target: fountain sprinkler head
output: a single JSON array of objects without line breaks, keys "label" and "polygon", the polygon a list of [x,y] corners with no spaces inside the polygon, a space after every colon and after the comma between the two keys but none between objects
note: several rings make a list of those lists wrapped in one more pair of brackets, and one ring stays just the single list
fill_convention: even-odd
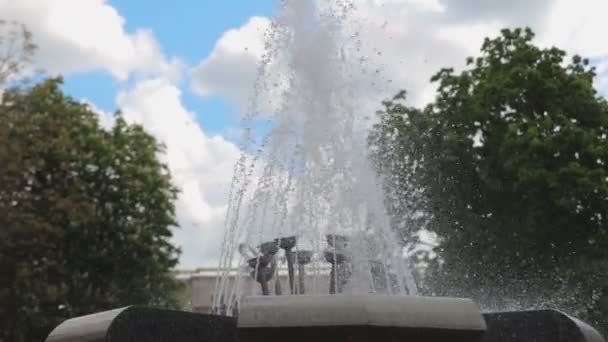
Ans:
[{"label": "fountain sprinkler head", "polygon": [[238,247],[238,250],[241,255],[245,258],[248,259],[254,257],[256,254],[256,252],[254,248],[249,245],[245,243],[240,243]]},{"label": "fountain sprinkler head", "polygon": [[296,236],[291,236],[287,237],[282,237],[274,240],[279,243],[280,248],[287,250],[291,249],[291,248],[295,247],[297,239]]},{"label": "fountain sprinkler head", "polygon": [[326,240],[329,246],[340,250],[346,248],[348,245],[348,237],[343,235],[331,234],[326,234]]},{"label": "fountain sprinkler head", "polygon": [[289,252],[291,255],[291,260],[295,259],[295,261],[298,265],[298,287],[294,292],[298,294],[306,294],[305,276],[306,277],[305,265],[311,262],[313,254],[312,250],[299,250],[295,252]]},{"label": "fountain sprinkler head", "polygon": [[251,277],[255,279],[256,281],[261,283],[265,283],[269,281],[273,278],[274,273],[274,269],[270,267],[259,268],[256,276],[256,271],[254,270],[250,272]]},{"label": "fountain sprinkler head", "polygon": [[270,255],[265,255],[250,259],[248,261],[249,266],[254,269],[250,273],[251,277],[259,283],[261,287],[262,293],[265,297],[271,294],[268,286],[268,282],[273,278],[276,268],[276,263],[272,261],[274,261],[274,256]]},{"label": "fountain sprinkler head", "polygon": [[260,269],[264,268],[270,264],[272,260],[272,256],[270,255],[264,255],[256,257],[255,257],[248,260],[247,262],[250,267],[254,269],[255,269],[258,265]]},{"label": "fountain sprinkler head", "polygon": [[297,241],[296,236],[290,236],[288,237],[284,237],[275,239],[281,248],[285,250],[285,253],[287,261],[288,269],[288,275],[291,293],[291,294],[295,294],[294,277],[294,256],[291,252],[291,248],[295,247]]},{"label": "fountain sprinkler head", "polygon": [[332,264],[336,263],[337,264],[342,264],[348,261],[350,259],[344,253],[336,251],[337,250],[331,249],[325,249],[324,254],[326,261]]},{"label": "fountain sprinkler head", "polygon": [[310,263],[312,259],[313,253],[311,250],[300,250],[291,253],[294,253],[294,258],[298,264],[303,265]]},{"label": "fountain sprinkler head", "polygon": [[279,241],[275,240],[273,241],[265,242],[260,245],[259,248],[262,254],[265,255],[275,255],[278,251],[280,247],[278,242]]}]

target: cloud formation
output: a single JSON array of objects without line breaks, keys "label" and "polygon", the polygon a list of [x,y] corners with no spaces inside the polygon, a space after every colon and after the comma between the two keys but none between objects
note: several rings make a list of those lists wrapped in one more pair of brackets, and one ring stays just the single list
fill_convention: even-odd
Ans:
[{"label": "cloud formation", "polygon": [[[408,89],[410,103],[421,105],[433,99],[436,85],[430,83],[431,76],[443,67],[464,68],[466,56],[477,55],[484,38],[498,36],[501,28],[530,26],[537,34],[537,42],[543,46],[557,46],[570,52],[590,57],[598,67],[599,76],[597,86],[601,92],[608,93],[608,45],[600,44],[602,32],[608,32],[608,22],[599,17],[607,10],[608,3],[598,0],[587,0],[576,4],[568,0],[511,1],[491,0],[363,0],[355,2],[356,7],[349,20],[345,22],[357,34],[347,38],[355,40],[344,44],[360,45],[357,57],[345,59],[353,73],[352,81],[358,84],[353,99],[359,103],[358,112],[373,114],[379,105],[379,101],[395,93],[400,89]],[[234,101],[240,108],[247,108],[256,78],[256,72],[264,55],[264,32],[270,25],[271,20],[257,17],[251,19],[239,28],[228,31],[218,40],[213,51],[191,71],[191,86],[201,96],[218,95]]]},{"label": "cloud formation", "polygon": [[270,20],[262,17],[252,17],[240,28],[230,30],[224,33],[217,42],[211,53],[191,70],[191,82],[193,90],[201,96],[218,95],[228,98],[244,106],[253,94],[253,87],[256,80],[258,69],[258,64],[265,52],[264,39],[265,34],[270,27]]},{"label": "cloud formation", "polygon": [[186,109],[181,102],[181,91],[168,80],[161,78],[140,81],[132,88],[119,94],[117,98],[117,103],[127,121],[141,124],[162,143],[166,146],[166,152],[163,157],[169,166],[174,182],[179,188],[180,192],[176,206],[180,228],[175,230],[175,241],[183,250],[180,267],[191,268],[202,265],[214,266],[219,255],[219,247],[223,232],[222,226],[227,204],[227,194],[232,176],[233,166],[240,153],[237,147],[220,136],[208,136],[195,121],[194,114]]},{"label": "cloud formation", "polygon": [[[194,116],[182,103],[181,91],[177,85],[182,66],[178,59],[168,59],[150,29],[139,29],[134,32],[126,32],[125,19],[106,0],[0,0],[0,17],[5,20],[14,20],[25,24],[32,33],[39,48],[35,56],[35,67],[44,69],[47,73],[68,75],[73,73],[101,70],[110,73],[123,89],[116,97],[116,104],[128,122],[140,124],[166,146],[166,152],[161,156],[170,168],[174,182],[180,190],[176,207],[177,216],[180,227],[174,231],[174,240],[183,252],[180,262],[181,268],[191,268],[203,265],[215,265],[218,256],[227,199],[227,192],[232,176],[232,168],[240,153],[237,147],[220,136],[209,136],[197,122]],[[103,127],[112,127],[114,119],[113,114],[101,110],[93,103],[84,100],[92,110],[98,113]]]},{"label": "cloud formation", "polygon": [[[430,77],[442,67],[463,68],[466,56],[477,54],[484,37],[497,36],[501,28],[530,26],[537,34],[537,41],[544,46],[555,45],[572,53],[579,53],[601,63],[608,59],[608,45],[600,44],[603,32],[608,32],[608,22],[601,17],[608,9],[608,3],[600,0],[584,0],[576,3],[568,0],[509,1],[493,0],[363,0],[355,2],[356,8],[349,21],[358,27],[358,38],[361,42],[361,56],[367,58],[367,66],[374,65],[380,72],[370,75],[361,74],[356,80],[366,92],[358,100],[377,102],[379,98],[386,97],[402,88],[408,90],[411,103],[422,104],[432,99],[436,86],[429,83]],[[191,76],[193,89],[202,95],[216,94],[234,100],[244,109],[254,85],[255,75],[262,54],[259,48],[264,46],[264,36],[261,29],[268,27],[270,21],[262,18],[254,18],[237,29],[229,31],[219,39],[213,52],[192,71]],[[244,47],[255,46],[255,53],[247,53]],[[601,78],[597,85],[604,87],[607,82]],[[351,59],[346,63],[362,63],[357,59]]]},{"label": "cloud formation", "polygon": [[39,48],[35,57],[36,66],[52,74],[65,74],[93,70],[106,70],[119,80],[125,80],[134,72],[145,76],[162,74],[176,77],[181,65],[177,59],[167,59],[163,54],[151,31],[146,29],[129,32],[125,31],[125,19],[105,0],[0,0],[0,16],[5,20],[13,20],[23,23],[33,33],[35,41]]},{"label": "cloud formation", "polygon": [[[0,0],[0,18],[7,20],[16,20],[28,25],[39,47],[35,62],[51,74],[66,74],[96,70],[106,70],[119,81],[126,81],[137,75],[135,83],[117,94],[117,104],[128,121],[140,123],[167,146],[165,158],[181,191],[177,205],[178,219],[182,227],[176,231],[175,241],[183,248],[181,267],[213,265],[218,257],[226,205],[226,194],[232,175],[233,164],[241,151],[221,136],[210,136],[196,121],[193,113],[184,106],[177,80],[183,67],[177,58],[168,57],[150,30],[142,28],[129,33],[125,26],[125,18],[106,0]],[[512,0],[357,0],[355,9],[348,24],[357,31],[357,36],[347,38],[360,41],[359,58],[348,59],[357,91],[352,98],[360,103],[360,111],[372,114],[381,99],[392,95],[399,89],[408,89],[411,103],[422,104],[432,99],[436,87],[428,82],[432,74],[446,66],[463,67],[466,56],[478,54],[483,37],[496,36],[503,27],[530,26],[536,31],[538,42],[545,46],[555,45],[568,51],[590,57],[598,67],[598,89],[608,96],[608,45],[603,43],[608,23],[603,17],[608,11],[608,3],[604,0]],[[190,69],[190,87],[200,96],[221,96],[230,100],[240,109],[247,108],[252,95],[260,61],[265,53],[265,34],[271,25],[270,18],[252,17],[240,27],[227,31],[219,38],[210,54]],[[110,125],[112,120],[110,113],[100,113],[104,125]]]}]

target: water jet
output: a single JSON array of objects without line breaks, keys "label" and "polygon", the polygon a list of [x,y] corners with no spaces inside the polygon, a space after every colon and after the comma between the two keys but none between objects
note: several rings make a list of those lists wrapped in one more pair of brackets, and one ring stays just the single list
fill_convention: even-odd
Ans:
[{"label": "water jet", "polygon": [[[46,342],[88,341],[113,342],[136,341],[218,341],[227,342],[320,341],[357,341],[466,342],[558,342],[562,341],[599,342],[604,341],[593,328],[560,312],[551,310],[483,314],[471,299],[419,297],[409,257],[403,246],[410,241],[401,241],[391,227],[381,186],[366,154],[365,135],[361,130],[363,113],[353,76],[357,71],[344,62],[345,57],[357,58],[357,45],[342,42],[341,37],[357,34],[345,21],[354,5],[349,1],[318,2],[297,0],[285,0],[268,35],[267,50],[261,63],[252,105],[245,117],[241,159],[237,162],[226,215],[224,244],[221,252],[213,302],[214,311],[225,315],[207,315],[132,307],[69,320],[56,327]],[[269,132],[257,139],[253,128],[262,115],[262,119],[272,122]],[[279,273],[287,268],[289,295],[282,294]],[[317,286],[308,286],[304,283],[310,277]],[[275,279],[274,296],[268,284]],[[276,107],[267,108],[269,101]],[[236,269],[237,277],[229,273]]]}]

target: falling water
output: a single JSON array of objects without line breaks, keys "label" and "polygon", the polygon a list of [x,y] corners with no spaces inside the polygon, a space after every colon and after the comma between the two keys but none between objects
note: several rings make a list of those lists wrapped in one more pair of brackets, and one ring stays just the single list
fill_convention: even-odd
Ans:
[{"label": "falling water", "polygon": [[[363,293],[416,294],[416,287],[409,270],[408,261],[389,226],[381,189],[367,157],[365,126],[361,121],[361,100],[356,96],[360,91],[353,80],[357,71],[352,69],[352,58],[359,58],[357,43],[344,44],[344,37],[357,36],[351,25],[345,25],[353,7],[350,1],[314,1],[288,0],[283,3],[266,36],[266,51],[260,66],[259,75],[249,112],[244,119],[243,153],[236,165],[225,222],[225,234],[219,268],[220,276],[215,288],[214,309],[230,315],[234,312],[242,296],[259,293],[261,283],[268,294]],[[258,139],[261,129],[253,129],[259,121],[267,123],[268,132]],[[300,273],[305,277],[304,283],[297,280]],[[284,266],[291,260],[294,268]],[[293,275],[293,280],[289,283],[287,274]]]}]

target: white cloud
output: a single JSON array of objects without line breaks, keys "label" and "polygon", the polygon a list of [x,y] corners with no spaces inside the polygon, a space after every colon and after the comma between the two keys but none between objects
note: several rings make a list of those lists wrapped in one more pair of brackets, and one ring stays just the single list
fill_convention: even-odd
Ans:
[{"label": "white cloud", "polygon": [[[37,64],[51,73],[71,73],[98,69],[107,71],[121,81],[134,74],[141,76],[136,84],[118,95],[117,104],[129,121],[140,123],[167,146],[166,158],[178,186],[182,189],[177,206],[178,220],[183,227],[176,231],[176,241],[183,249],[182,268],[216,263],[223,231],[222,226],[226,208],[226,193],[231,180],[234,162],[239,155],[238,148],[220,136],[209,136],[197,124],[192,113],[182,106],[180,90],[175,86],[181,67],[179,60],[167,58],[151,32],[143,29],[127,32],[124,18],[105,0],[0,0],[0,18],[24,22],[33,33],[38,46]],[[428,83],[431,75],[444,66],[462,67],[466,56],[476,54],[485,36],[496,36],[500,27],[529,25],[538,33],[538,41],[545,45],[553,45],[591,57],[598,63],[601,77],[596,84],[608,95],[608,45],[602,43],[608,24],[603,18],[608,6],[606,0],[582,0],[576,3],[570,0],[507,1],[497,0],[359,0],[350,25],[356,26],[361,46],[358,56],[367,58],[363,64],[358,58],[349,61],[357,91],[352,97],[362,103],[359,111],[372,113],[382,97],[390,96],[400,88],[409,90],[411,103],[422,104],[432,99],[435,86]],[[211,53],[191,70],[191,87],[201,96],[218,95],[233,100],[241,108],[246,108],[251,97],[259,66],[265,52],[264,36],[271,24],[268,18],[253,17],[242,26],[228,31],[220,37]],[[103,124],[107,126],[113,121],[110,113],[104,113],[92,106],[100,115]]]},{"label": "white cloud", "polygon": [[184,250],[179,266],[189,268],[202,265],[216,265],[223,231],[222,226],[227,204],[227,192],[232,176],[234,164],[240,153],[237,147],[220,136],[208,136],[195,122],[194,115],[183,106],[180,98],[181,94],[178,88],[166,79],[158,78],[138,82],[133,88],[118,95],[117,103],[128,121],[140,123],[161,142],[166,145],[166,152],[164,157],[170,168],[174,181],[181,191],[177,204],[177,215],[181,227],[175,231],[175,241]]},{"label": "white cloud", "polygon": [[[608,22],[601,17],[608,9],[608,2],[601,0],[587,0],[575,3],[569,0],[508,1],[494,0],[362,0],[356,2],[350,24],[358,26],[358,38],[361,42],[360,56],[367,58],[366,66],[370,69],[380,69],[379,73],[368,75],[362,73],[352,80],[361,84],[359,101],[377,102],[378,98],[389,96],[400,88],[408,89],[411,103],[422,104],[432,99],[436,86],[429,83],[430,77],[442,67],[463,68],[466,56],[478,54],[484,37],[498,36],[500,28],[530,26],[537,34],[538,42],[544,46],[555,45],[568,51],[601,60],[608,60],[608,45],[600,43],[608,29]],[[245,107],[254,84],[255,75],[262,51],[264,35],[258,27],[268,27],[268,20],[256,17],[238,29],[229,31],[219,39],[214,50],[192,73],[192,87],[201,95],[217,94],[240,102],[241,108]],[[255,53],[246,53],[243,46],[256,46]],[[352,58],[348,63],[353,63],[355,68],[363,66],[359,60]],[[605,86],[605,81],[599,80],[597,86]]]},{"label": "white cloud", "polygon": [[[205,133],[196,121],[194,115],[182,106],[180,89],[176,86],[182,67],[178,59],[168,60],[150,30],[140,29],[133,32],[126,31],[124,18],[105,0],[0,0],[0,19],[17,21],[25,24],[32,33],[35,41],[39,48],[35,56],[35,64],[51,74],[65,74],[95,70],[104,70],[110,73],[119,81],[128,81],[135,74],[134,85],[117,94],[117,108],[121,109],[126,120],[140,124],[166,146],[166,151],[162,156],[171,170],[174,182],[181,190],[176,206],[178,221],[181,227],[175,230],[174,240],[183,252],[179,266],[188,268],[216,264],[223,232],[222,226],[227,204],[227,191],[232,178],[234,164],[240,153],[237,147],[220,136],[211,136]],[[108,128],[114,124],[114,115],[99,108],[92,102],[84,100],[99,115],[101,126]],[[261,46],[252,45],[250,52],[258,57],[263,50]],[[223,51],[234,52],[230,44],[219,48]],[[237,32],[225,35],[231,40],[230,35],[241,35]],[[120,82],[122,88],[132,82]]]},{"label": "white cloud", "polygon": [[[596,85],[608,94],[608,45],[601,44],[603,33],[608,32],[608,22],[601,17],[606,11],[608,3],[602,0],[584,0],[582,4],[566,0],[511,1],[489,0],[362,0],[354,2],[356,7],[350,20],[343,23],[350,26],[350,41],[343,42],[345,46],[349,46],[351,54],[345,62],[350,64],[345,68],[352,71],[352,82],[356,83],[353,99],[358,102],[357,112],[373,113],[381,98],[390,96],[403,87],[408,90],[410,102],[420,105],[432,99],[436,85],[430,84],[430,77],[442,67],[463,68],[466,57],[478,54],[484,37],[496,37],[502,28],[529,26],[537,33],[537,41],[544,46],[555,45],[574,53],[580,53],[597,61],[601,76]],[[255,83],[258,69],[265,53],[264,46],[265,32],[270,25],[270,19],[255,17],[239,28],[227,31],[217,42],[212,52],[191,71],[191,86],[200,96],[219,95],[234,101],[241,108],[247,108]],[[272,61],[277,64],[267,69],[271,73],[284,73],[282,61]],[[305,64],[317,60],[311,51],[304,51]],[[265,80],[264,88],[274,82]],[[317,0],[321,4],[327,4],[321,0]]]},{"label": "white cloud", "polygon": [[606,31],[608,33],[608,21],[605,20],[605,14],[608,13],[608,2],[601,0],[581,0],[576,2],[568,0],[556,0],[548,13],[540,38],[547,44],[555,45],[566,49],[570,52],[584,55],[588,57],[608,57],[608,45],[604,43]]},{"label": "white cloud", "polygon": [[177,59],[169,60],[164,56],[153,35],[149,30],[138,30],[132,33],[125,31],[125,19],[105,0],[0,0],[0,16],[5,20],[15,20],[26,25],[33,34],[35,43],[39,46],[35,59],[37,66],[52,74],[63,74],[97,69],[106,70],[120,80],[124,80],[133,72],[143,75],[165,75],[169,77],[177,77],[181,65]]},{"label": "white cloud", "polygon": [[601,94],[608,97],[608,44],[602,43],[605,39],[605,34],[608,30],[608,22],[605,18],[605,13],[608,13],[608,2],[601,0],[583,0],[575,2],[566,0],[556,0],[552,7],[540,39],[543,44],[556,46],[565,49],[571,54],[578,54],[591,59],[597,67],[598,77],[595,85]]},{"label": "white cloud", "polygon": [[508,1],[500,0],[438,0],[444,9],[444,16],[442,19],[448,22],[463,23],[474,23],[499,20],[512,25],[523,26],[536,24],[546,18],[547,10],[555,0],[512,0]]},{"label": "white cloud", "polygon": [[217,42],[210,55],[198,64],[191,72],[192,86],[195,92],[202,96],[213,95],[224,96],[242,104],[247,103],[252,93],[257,74],[258,65],[265,51],[264,46],[264,35],[270,26],[270,20],[262,17],[252,17],[242,27],[225,32]]},{"label": "white cloud", "polygon": [[115,117],[114,113],[105,111],[97,106],[92,102],[87,99],[83,99],[81,102],[87,105],[91,111],[97,114],[99,121],[100,126],[104,129],[110,130],[114,126],[115,122]]},{"label": "white cloud", "polygon": [[[429,83],[430,77],[442,67],[462,68],[466,57],[479,54],[484,37],[494,37],[500,34],[500,29],[529,26],[537,33],[537,42],[544,46],[557,46],[571,53],[578,53],[598,61],[608,61],[608,45],[600,43],[604,32],[608,32],[608,22],[601,17],[608,9],[608,2],[601,0],[587,0],[575,3],[568,0],[511,1],[491,0],[439,0],[439,6],[424,7],[412,0],[370,0],[357,2],[358,9],[353,20],[361,22],[361,39],[366,54],[373,57],[373,63],[382,66],[385,75],[389,75],[396,87],[408,89],[411,103],[419,104],[426,103],[434,97],[435,86]],[[598,87],[607,87],[601,79],[597,83]],[[378,50],[382,54],[373,54]]]}]

